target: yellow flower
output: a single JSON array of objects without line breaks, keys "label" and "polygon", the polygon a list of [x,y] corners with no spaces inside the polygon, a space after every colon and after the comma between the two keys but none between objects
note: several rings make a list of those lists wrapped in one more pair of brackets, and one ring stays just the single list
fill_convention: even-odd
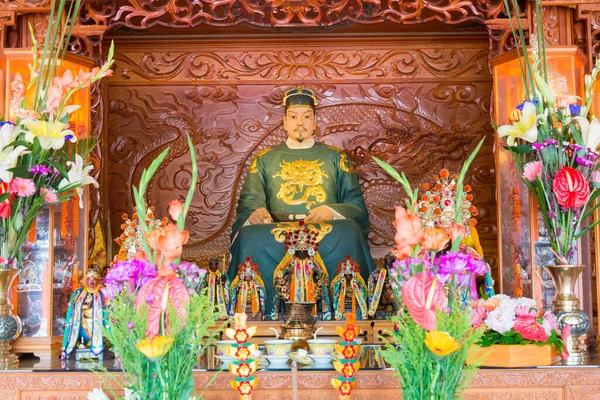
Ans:
[{"label": "yellow flower", "polygon": [[536,142],[538,135],[537,120],[544,117],[541,115],[536,115],[536,106],[530,102],[525,102],[519,120],[513,124],[500,126],[497,131],[499,137],[509,136],[506,141],[509,146],[516,146],[516,139],[519,138],[531,143]]},{"label": "yellow flower", "polygon": [[76,141],[76,139],[73,131],[65,128],[66,124],[57,121],[53,122],[39,120],[25,119],[20,122],[29,129],[26,131],[25,140],[30,143],[33,143],[35,136],[39,139],[41,147],[46,150],[52,148],[56,150],[60,149],[64,146],[65,140]]},{"label": "yellow flower", "polygon": [[137,349],[147,357],[150,359],[155,359],[160,357],[167,353],[170,349],[173,343],[174,339],[170,337],[161,336],[157,336],[152,340],[149,338],[145,338],[139,341],[136,345]]},{"label": "yellow flower", "polygon": [[426,336],[424,341],[426,346],[436,355],[442,357],[450,354],[457,350],[460,346],[452,336],[445,332],[435,330],[427,332]]}]

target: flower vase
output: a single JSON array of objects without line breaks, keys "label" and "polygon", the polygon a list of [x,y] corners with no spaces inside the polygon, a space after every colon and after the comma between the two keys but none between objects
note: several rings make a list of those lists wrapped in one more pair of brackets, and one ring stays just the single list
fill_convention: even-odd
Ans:
[{"label": "flower vase", "polygon": [[567,324],[571,326],[571,333],[565,342],[570,356],[562,362],[568,365],[575,365],[583,363],[588,357],[587,347],[580,344],[580,337],[586,333],[590,327],[590,320],[587,314],[580,309],[580,302],[574,292],[575,284],[585,265],[548,265],[544,267],[549,273],[555,284],[556,290],[556,294],[553,300],[553,312],[556,317],[561,329]]},{"label": "flower vase", "polygon": [[10,352],[11,347],[10,343],[20,335],[22,326],[20,318],[12,313],[13,306],[10,302],[9,297],[9,292],[13,282],[20,272],[15,269],[0,269],[0,369],[16,369],[18,366],[18,357]]}]

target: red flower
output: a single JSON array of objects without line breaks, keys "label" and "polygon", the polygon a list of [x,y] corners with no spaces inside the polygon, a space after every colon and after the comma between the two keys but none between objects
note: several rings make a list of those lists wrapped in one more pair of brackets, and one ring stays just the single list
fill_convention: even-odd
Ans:
[{"label": "red flower", "polygon": [[354,366],[351,364],[345,364],[341,372],[345,378],[349,378],[353,376],[356,371],[355,370]]},{"label": "red flower", "polygon": [[517,316],[515,322],[514,331],[520,333],[524,339],[543,342],[547,342],[548,337],[543,327],[537,323],[536,318],[529,315],[525,315],[523,316]]},{"label": "red flower", "polygon": [[245,346],[239,346],[237,349],[235,356],[240,360],[246,360],[251,356],[249,348]]},{"label": "red flower", "polygon": [[252,369],[251,369],[249,364],[246,363],[240,364],[236,370],[237,375],[243,378],[247,378],[252,373]]},{"label": "red flower", "polygon": [[[0,204],[0,217],[5,218],[9,218],[11,213],[12,199],[14,198],[14,194],[11,194],[6,200],[1,203]],[[0,185],[0,194],[3,194],[9,192],[9,184],[3,181]]]},{"label": "red flower", "polygon": [[556,174],[553,181],[553,191],[560,205],[565,208],[569,208],[582,207],[588,200],[590,193],[590,188],[588,183],[580,172],[572,168],[563,166]]},{"label": "red flower", "polygon": [[350,396],[354,386],[352,383],[353,382],[348,382],[344,381],[346,382],[342,382],[338,389],[340,394],[346,396]]},{"label": "red flower", "polygon": [[248,335],[246,331],[246,329],[237,329],[234,338],[237,342],[238,343],[245,343],[248,339]]},{"label": "red flower", "polygon": [[252,392],[253,388],[254,389],[250,381],[245,381],[240,383],[237,390],[243,396],[249,396]]},{"label": "red flower", "polygon": [[346,345],[348,346],[345,346],[343,351],[342,354],[345,358],[346,359],[354,359],[354,356],[355,358],[357,352],[355,346],[351,345]]}]

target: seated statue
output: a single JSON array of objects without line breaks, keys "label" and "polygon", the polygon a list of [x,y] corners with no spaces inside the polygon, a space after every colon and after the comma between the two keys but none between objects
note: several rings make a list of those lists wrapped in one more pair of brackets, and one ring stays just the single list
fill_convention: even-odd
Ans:
[{"label": "seated statue", "polygon": [[[319,229],[311,223],[308,227],[302,220],[297,223],[290,223],[289,227],[284,226],[274,230],[276,242],[284,242],[287,253],[276,269],[274,275],[274,301],[270,319],[279,320],[279,315],[283,310],[286,302],[316,303],[312,313],[323,320],[331,320],[331,307],[329,297],[329,283],[328,274],[318,251],[319,243],[330,231],[330,225],[323,223]],[[282,231],[278,236],[277,231]]]},{"label": "seated statue", "polygon": [[391,253],[384,258],[383,265],[378,266],[376,270],[372,272],[368,279],[368,314],[370,318],[379,319],[385,319],[396,314],[398,307],[393,289],[392,290],[389,274],[389,269],[392,268],[393,264],[396,259]]},{"label": "seated statue", "polygon": [[254,264],[250,258],[248,257],[243,264],[238,265],[238,274],[231,284],[231,296],[230,317],[237,313],[242,313],[251,314],[251,321],[257,317],[259,321],[265,314],[265,295],[264,284],[260,274],[258,265]]},{"label": "seated statue", "polygon": [[[308,223],[325,221],[332,226],[332,230],[319,244],[320,252],[323,256],[323,262],[331,276],[335,275],[337,263],[348,254],[359,264],[362,276],[368,277],[374,266],[367,242],[369,220],[360,185],[346,154],[341,150],[316,141],[313,137],[316,126],[315,108],[317,103],[313,91],[302,88],[286,91],[283,102],[285,113],[283,124],[289,136],[286,142],[258,153],[251,163],[245,183],[241,191],[232,233],[231,265],[240,265],[247,256],[260,265],[265,282],[267,295],[266,304],[272,306],[274,293],[273,283],[275,269],[286,254],[283,244],[276,242],[271,231],[283,222],[304,220]],[[236,276],[235,268],[229,268],[228,275],[232,279]]]},{"label": "seated statue", "polygon": [[368,315],[367,294],[367,288],[364,280],[358,272],[358,266],[348,255],[346,259],[338,264],[338,273],[333,279],[331,283],[331,290],[333,302],[334,316],[335,320],[342,320],[347,312],[351,312],[356,315],[356,319],[366,319]]},{"label": "seated statue", "polygon": [[84,358],[101,358],[104,346],[102,326],[105,326],[107,320],[103,296],[100,290],[101,286],[101,276],[94,270],[88,270],[84,282],[84,286],[79,288],[74,291],[70,299],[66,319],[66,327],[64,333],[61,357],[64,359],[68,357],[77,346],[77,359]]},{"label": "seated statue", "polygon": [[214,308],[215,313],[217,313],[220,318],[224,320],[228,319],[230,312],[230,282],[226,274],[222,273],[219,268],[219,260],[216,256],[209,260],[209,268],[200,287],[201,292],[206,289],[206,294]]}]

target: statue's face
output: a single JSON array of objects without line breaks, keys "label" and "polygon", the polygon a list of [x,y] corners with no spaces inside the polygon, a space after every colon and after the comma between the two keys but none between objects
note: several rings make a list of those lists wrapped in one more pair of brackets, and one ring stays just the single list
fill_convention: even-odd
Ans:
[{"label": "statue's face", "polygon": [[288,137],[297,143],[301,143],[311,138],[314,134],[316,122],[314,111],[311,107],[294,107],[287,110],[284,120],[284,127],[288,133]]},{"label": "statue's face", "polygon": [[99,285],[99,279],[95,276],[90,276],[86,278],[85,283],[88,289],[93,291],[97,289]]}]

